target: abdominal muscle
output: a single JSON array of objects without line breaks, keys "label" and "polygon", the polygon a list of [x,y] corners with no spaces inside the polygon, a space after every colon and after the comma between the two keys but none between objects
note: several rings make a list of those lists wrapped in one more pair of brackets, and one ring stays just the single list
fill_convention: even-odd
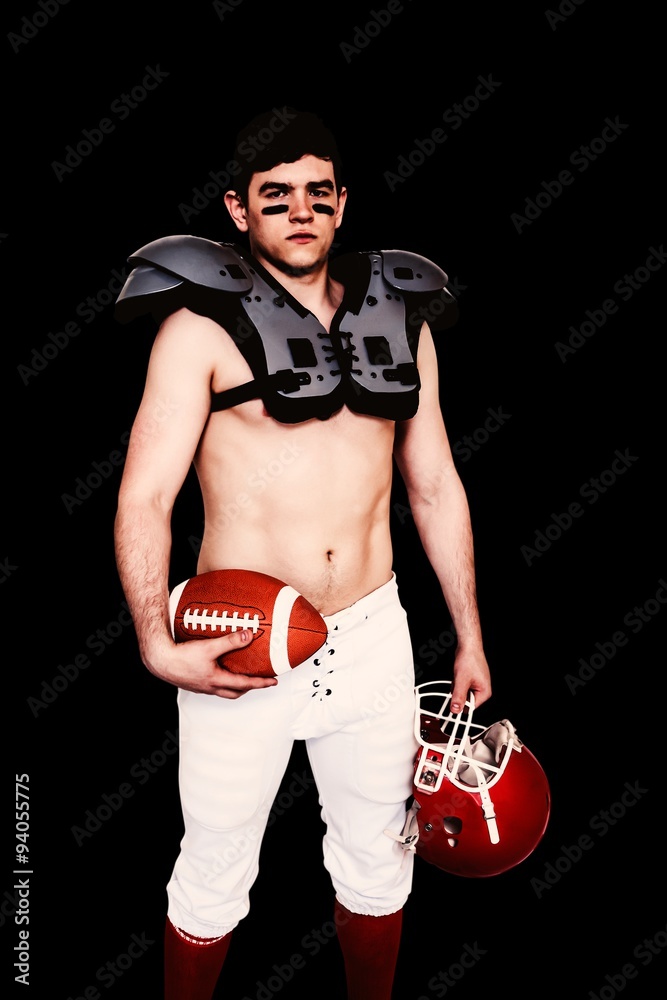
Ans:
[{"label": "abdominal muscle", "polygon": [[392,554],[389,520],[394,422],[355,414],[345,408],[325,421],[314,419],[298,424],[282,424],[269,417],[260,401],[252,401],[210,417],[194,463],[203,495],[205,526],[197,572],[226,568],[252,569],[272,575],[297,589],[324,615],[333,614],[386,583],[392,575]]}]

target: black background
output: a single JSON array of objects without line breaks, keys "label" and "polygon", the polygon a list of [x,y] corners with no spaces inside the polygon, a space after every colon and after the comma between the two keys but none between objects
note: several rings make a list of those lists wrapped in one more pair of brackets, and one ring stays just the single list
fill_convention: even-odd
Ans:
[{"label": "black background", "polygon": [[[5,676],[12,680],[5,729],[7,772],[3,798],[11,796],[11,772],[30,774],[30,987],[14,986],[13,952],[21,925],[14,924],[14,815],[8,803],[1,893],[2,991],[54,1000],[92,996],[159,1000],[166,884],[180,842],[174,691],[153,678],[140,663],[113,561],[112,523],[128,433],[139,400],[152,334],[149,322],[120,327],[110,303],[129,253],[159,236],[183,232],[227,241],[237,238],[218,194],[193,213],[194,194],[225,169],[236,129],[259,110],[291,104],[318,112],[339,137],[350,196],[338,248],[398,247],[425,254],[446,269],[459,296],[459,320],[434,324],[441,363],[442,405],[474,520],[480,608],[495,692],[477,722],[509,717],[549,774],[554,806],[547,834],[531,858],[493,880],[459,880],[417,861],[397,979],[396,1000],[473,999],[492,989],[514,997],[653,998],[665,976],[666,925],[661,794],[663,645],[667,567],[662,519],[663,315],[664,264],[656,255],[666,237],[657,19],[640,4],[624,9],[622,21],[593,0],[556,6],[402,3],[304,8],[221,3],[88,5],[35,0],[4,9],[4,197],[0,251],[4,289],[5,510],[2,573]],[[250,915],[237,930],[217,995],[237,999],[344,997],[339,947],[331,938],[332,899],[320,858],[322,829],[304,753],[298,744],[284,782],[283,809],[268,830]],[[412,627],[419,680],[450,676],[449,620],[397,481],[392,511],[396,569]],[[188,480],[175,514],[174,578],[192,571],[202,519],[196,489]],[[610,299],[617,308],[566,354],[557,350]],[[120,116],[118,100],[140,85],[151,67],[162,81]],[[114,126],[64,171],[65,156],[105,119]],[[436,128],[448,138],[416,156]],[[479,957],[469,969],[458,963],[467,946]],[[140,956],[126,959],[133,936],[145,943]],[[564,169],[572,180],[556,196],[554,183]],[[443,117],[467,99],[467,118]],[[539,213],[526,220],[526,202],[538,196]],[[566,527],[565,512],[577,502],[579,515]],[[536,534],[547,531],[548,546],[535,550]],[[594,160],[575,152],[593,142]],[[280,977],[294,955],[300,969]],[[314,953],[313,930],[326,942]],[[413,174],[396,176],[407,159]]]}]

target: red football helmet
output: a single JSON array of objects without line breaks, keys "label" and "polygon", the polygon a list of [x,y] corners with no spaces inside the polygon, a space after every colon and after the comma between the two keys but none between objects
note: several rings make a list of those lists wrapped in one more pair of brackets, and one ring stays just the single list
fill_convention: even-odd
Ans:
[{"label": "red football helmet", "polygon": [[517,865],[531,854],[545,833],[550,813],[550,791],[546,775],[536,758],[518,738],[514,726],[506,719],[485,728],[473,723],[474,697],[471,692],[462,711],[457,714],[450,713],[451,681],[424,683],[416,688],[415,736],[422,748],[416,757],[413,790],[413,802],[400,841],[404,847],[448,873],[475,878],[497,875]]}]

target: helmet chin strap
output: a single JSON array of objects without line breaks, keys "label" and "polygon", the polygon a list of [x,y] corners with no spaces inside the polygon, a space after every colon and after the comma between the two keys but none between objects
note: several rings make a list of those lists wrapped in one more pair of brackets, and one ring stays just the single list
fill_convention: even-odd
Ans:
[{"label": "helmet chin strap", "polygon": [[[461,752],[456,759],[464,764],[465,778],[461,773],[459,764],[452,775],[453,782],[461,787],[468,786],[480,795],[483,815],[486,822],[491,844],[498,844],[500,839],[493,802],[489,790],[489,785],[495,783],[504,770],[513,749],[521,750],[521,744],[516,735],[516,731],[510,720],[503,720],[486,729],[472,744],[467,737],[461,744]],[[476,781],[471,783],[468,779],[470,769],[474,773]],[[498,765],[504,749],[505,753],[503,763]],[[490,774],[491,780],[486,776]]]},{"label": "helmet chin strap", "polygon": [[490,841],[493,845],[499,843],[500,838],[496,821],[495,810],[487,785],[486,779],[480,769],[475,764],[471,764],[478,779],[476,791],[478,792],[482,801],[482,812],[487,825]]}]

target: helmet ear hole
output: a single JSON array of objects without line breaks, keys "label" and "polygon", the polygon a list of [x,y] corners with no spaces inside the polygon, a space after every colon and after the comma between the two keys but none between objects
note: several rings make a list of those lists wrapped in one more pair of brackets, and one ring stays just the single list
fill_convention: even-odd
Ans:
[{"label": "helmet ear hole", "polygon": [[444,831],[452,837],[458,836],[461,832],[463,824],[459,817],[452,816],[448,816],[443,819]]}]

